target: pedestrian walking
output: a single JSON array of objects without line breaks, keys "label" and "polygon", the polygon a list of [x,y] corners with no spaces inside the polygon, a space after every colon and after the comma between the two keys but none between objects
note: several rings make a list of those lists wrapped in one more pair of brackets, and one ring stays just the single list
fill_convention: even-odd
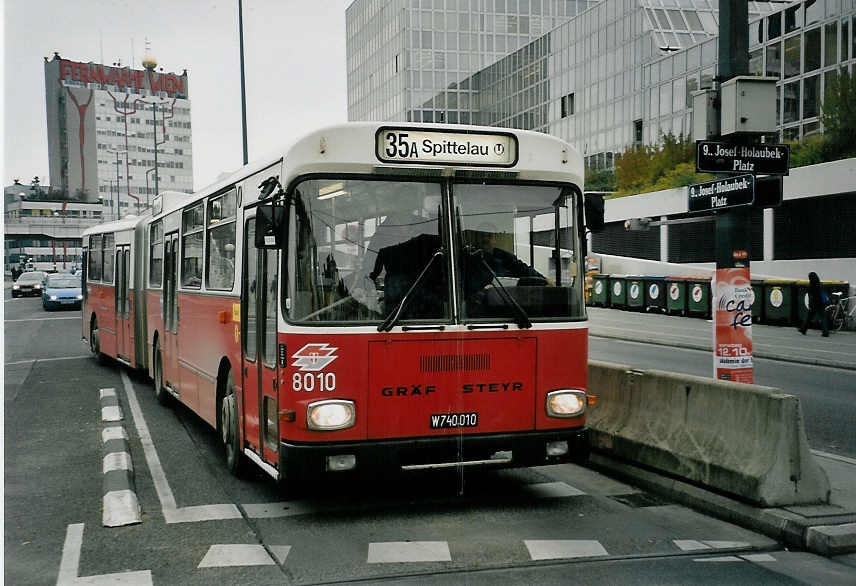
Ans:
[{"label": "pedestrian walking", "polygon": [[809,272],[809,288],[808,292],[809,298],[809,308],[805,318],[799,330],[801,334],[806,335],[807,327],[816,313],[820,319],[822,326],[822,334],[825,338],[829,336],[829,330],[828,317],[825,309],[829,302],[829,298],[825,291],[822,289],[819,277],[816,272]]}]

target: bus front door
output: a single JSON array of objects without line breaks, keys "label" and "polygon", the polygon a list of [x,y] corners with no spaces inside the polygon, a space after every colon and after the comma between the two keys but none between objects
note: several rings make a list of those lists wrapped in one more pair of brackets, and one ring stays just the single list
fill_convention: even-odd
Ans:
[{"label": "bus front door", "polygon": [[245,445],[267,464],[274,467],[278,466],[279,437],[278,422],[278,404],[276,388],[277,291],[278,275],[278,251],[255,248],[255,218],[248,218],[244,233],[244,278],[242,291],[243,323],[243,414]]}]

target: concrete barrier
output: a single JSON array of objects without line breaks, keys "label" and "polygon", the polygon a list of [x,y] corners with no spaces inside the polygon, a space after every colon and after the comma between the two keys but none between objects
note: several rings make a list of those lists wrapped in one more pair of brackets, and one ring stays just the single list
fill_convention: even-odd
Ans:
[{"label": "concrete barrier", "polygon": [[807,442],[798,398],[772,388],[652,370],[642,371],[621,365],[590,361],[588,388],[599,400],[588,412],[592,448],[614,457],[732,495],[760,506],[775,507],[799,504],[829,503],[830,485],[825,473],[814,460]]}]

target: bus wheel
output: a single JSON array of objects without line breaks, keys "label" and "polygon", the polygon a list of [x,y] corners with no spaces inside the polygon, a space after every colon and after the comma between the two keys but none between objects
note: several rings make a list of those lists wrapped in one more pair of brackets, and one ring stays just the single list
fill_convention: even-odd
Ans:
[{"label": "bus wheel", "polygon": [[105,364],[106,358],[104,354],[100,350],[99,330],[98,327],[97,320],[93,320],[90,331],[90,336],[89,340],[90,344],[90,349],[99,364]]},{"label": "bus wheel", "polygon": [[226,390],[220,406],[221,418],[221,439],[224,445],[227,469],[235,476],[240,476],[243,466],[243,456],[240,450],[237,401],[231,369],[226,374]]},{"label": "bus wheel", "polygon": [[153,385],[156,398],[161,405],[167,405],[169,400],[169,395],[164,386],[162,364],[162,356],[158,341],[155,345],[153,360]]}]

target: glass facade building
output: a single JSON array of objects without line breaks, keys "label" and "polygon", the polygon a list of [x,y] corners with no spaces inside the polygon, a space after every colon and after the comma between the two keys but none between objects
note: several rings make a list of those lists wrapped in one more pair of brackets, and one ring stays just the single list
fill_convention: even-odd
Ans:
[{"label": "glass facade building", "polygon": [[[349,118],[353,120],[430,121],[479,124],[531,129],[552,134],[577,145],[591,167],[612,166],[615,154],[634,144],[656,144],[664,134],[689,135],[692,129],[692,92],[712,86],[717,73],[718,0],[605,0],[587,3],[484,0],[356,0],[347,10]],[[819,115],[825,89],[840,67],[852,67],[856,50],[856,0],[804,0],[800,2],[749,2],[750,74],[779,77],[777,106],[780,140],[793,140],[820,130]]]}]

